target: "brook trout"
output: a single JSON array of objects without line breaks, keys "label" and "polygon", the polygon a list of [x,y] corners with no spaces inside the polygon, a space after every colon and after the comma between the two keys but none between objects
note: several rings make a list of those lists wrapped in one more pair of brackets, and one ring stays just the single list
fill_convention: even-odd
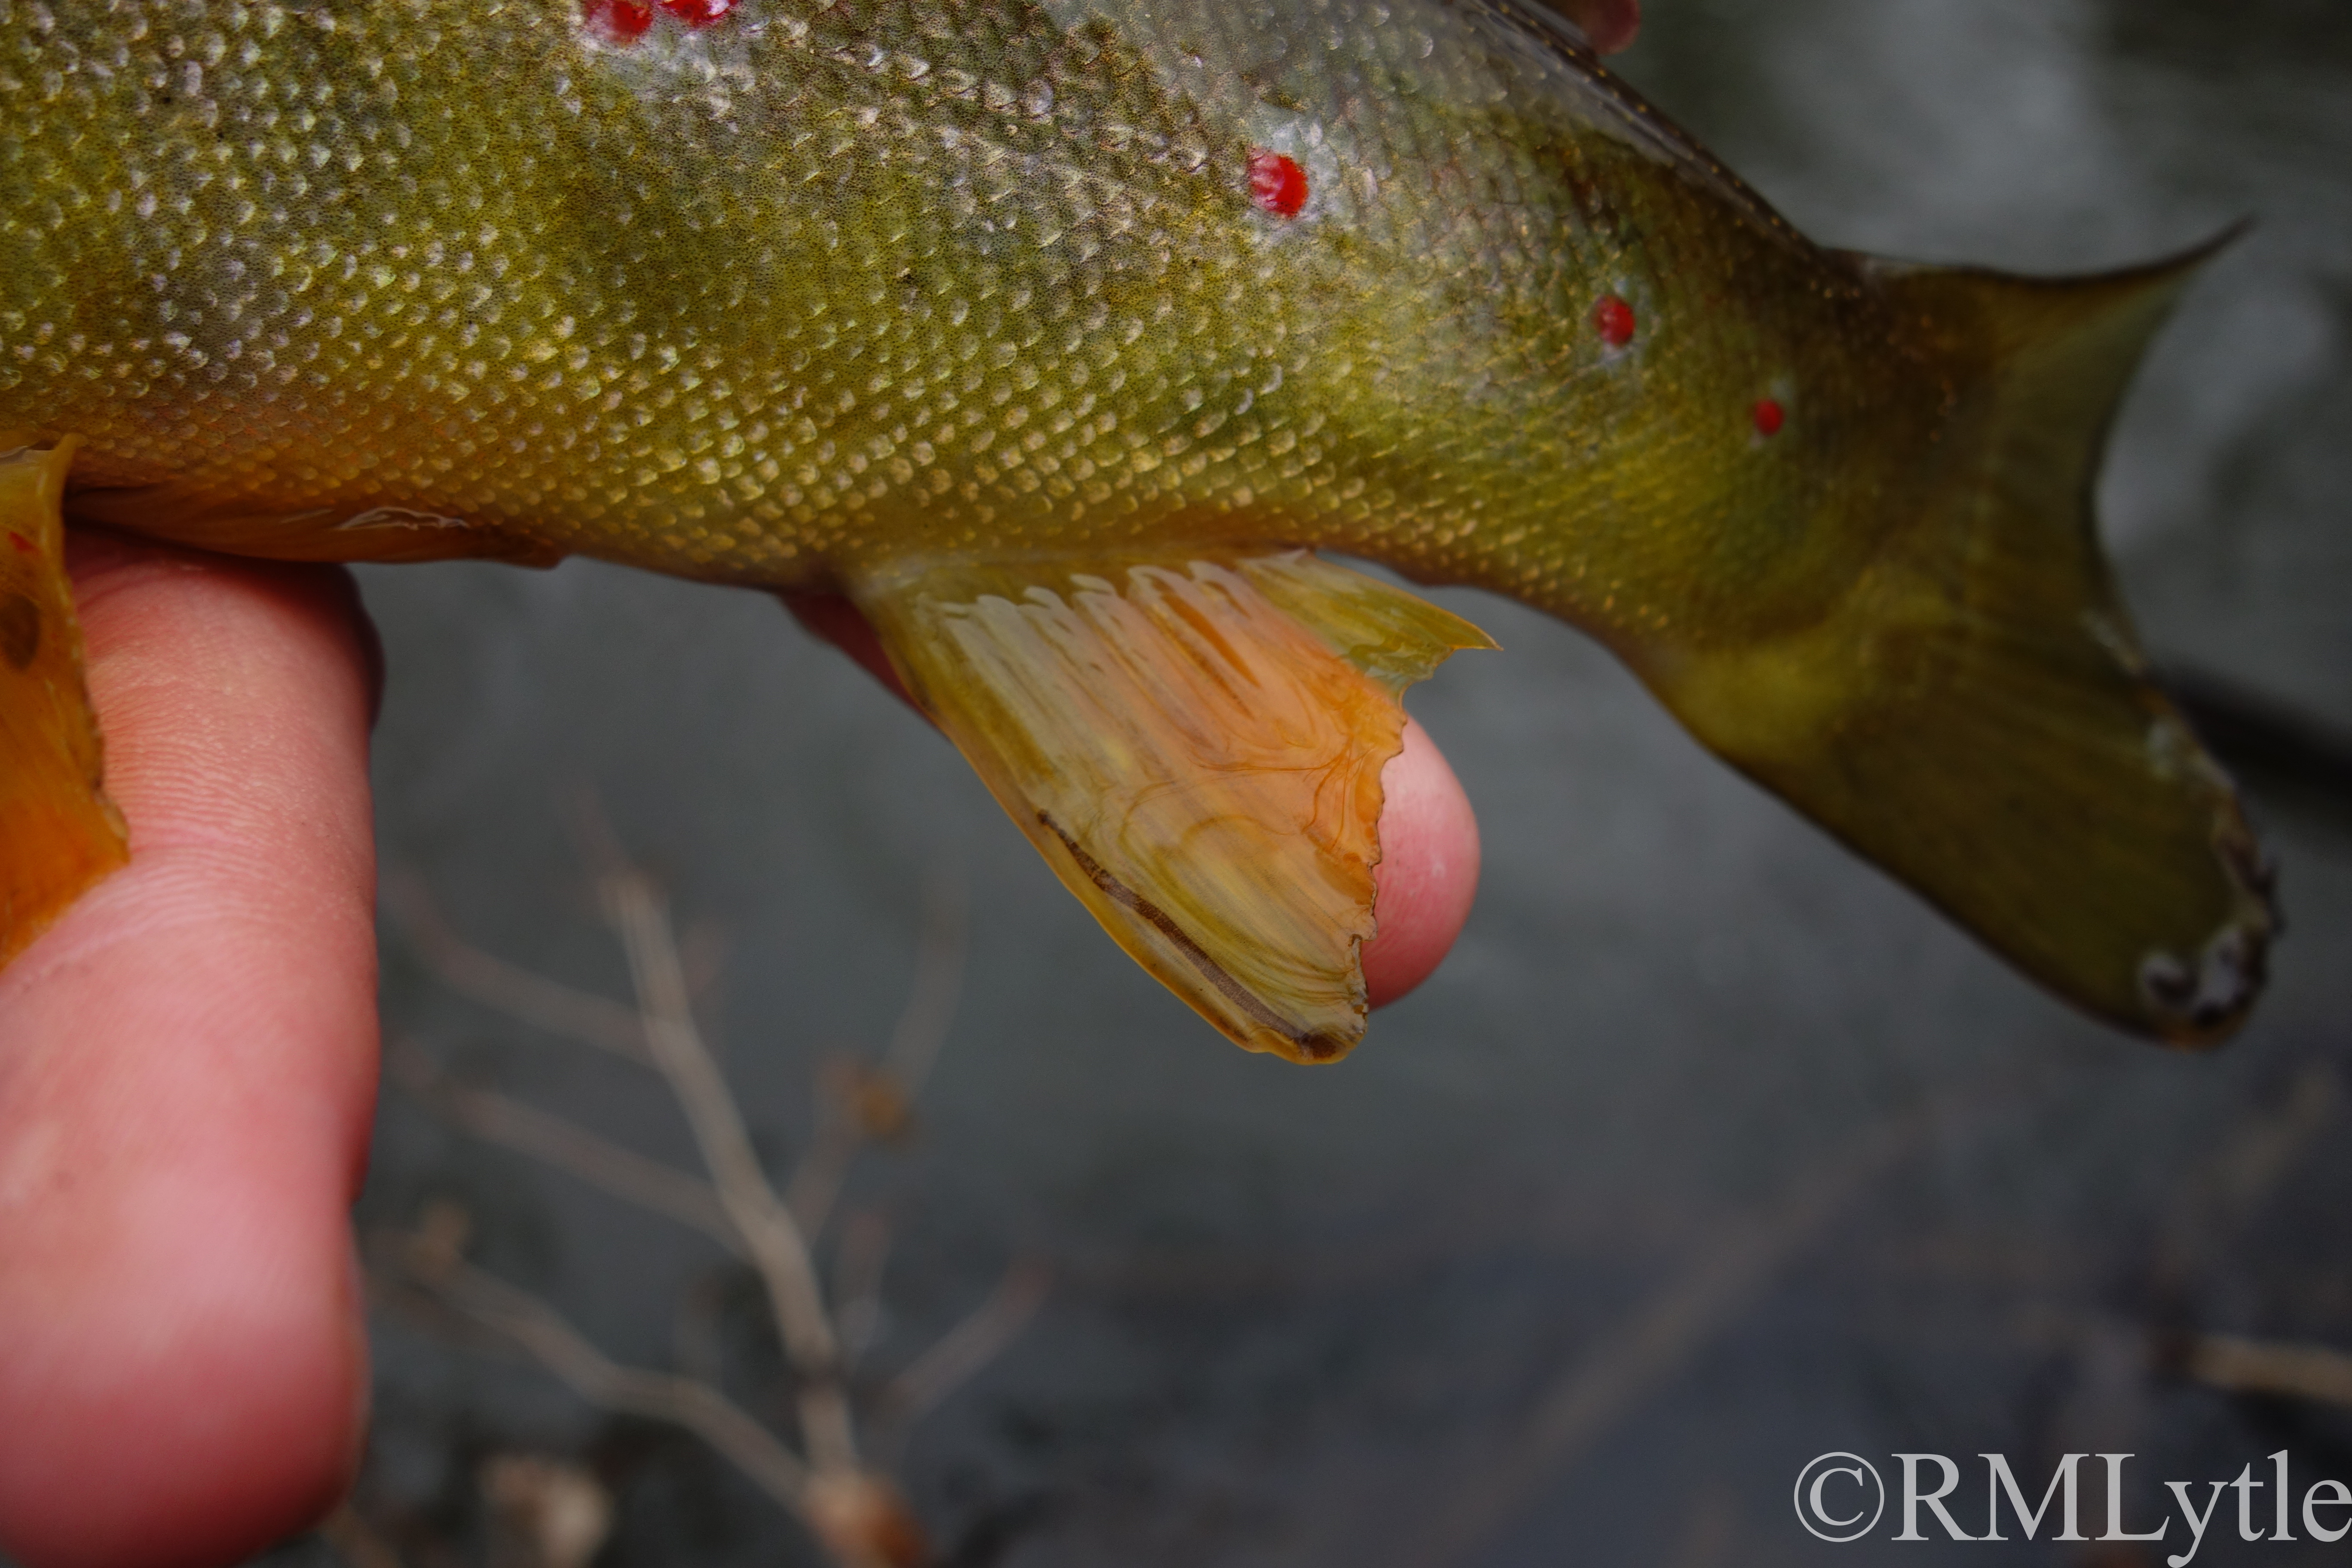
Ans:
[{"label": "brook trout", "polygon": [[1382,764],[1400,749],[1402,689],[1484,635],[1452,614],[1308,552],[1323,549],[1522,599],[1601,638],[1705,742],[2072,1002],[2123,1026],[2190,1044],[2226,1035],[2252,1002],[2273,924],[2265,865],[2229,782],[2150,679],[2095,541],[2089,504],[2103,432],[2143,348],[2199,258],[2059,282],[1895,263],[1818,247],[1602,68],[1572,22],[1528,0],[0,0],[0,949],[17,949],[125,852],[102,783],[58,552],[59,514],[217,552],[316,561],[600,558],[719,584],[846,592],[878,631],[898,672],[1062,879],[1131,954],[1236,1042],[1307,1061],[1336,1058],[1361,1037]]}]

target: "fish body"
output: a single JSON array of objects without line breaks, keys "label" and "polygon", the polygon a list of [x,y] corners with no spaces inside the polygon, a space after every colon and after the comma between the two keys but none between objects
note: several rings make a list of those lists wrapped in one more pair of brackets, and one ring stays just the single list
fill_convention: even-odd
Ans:
[{"label": "fish body", "polygon": [[[1889,521],[1831,526],[1807,489],[1822,442],[1869,426],[1879,485],[1915,469],[1943,388],[1919,334],[1843,259],[1805,244],[1691,150],[1533,15],[1426,1],[1322,9],[966,5],[743,5],[719,25],[613,38],[568,0],[536,4],[59,7],[48,32],[16,22],[17,88],[1,325],[15,348],[0,421],[84,435],[80,510],[254,552],[349,559],[432,553],[591,554],[658,571],[770,586],[830,584],[859,563],[907,551],[1302,542],[1377,557],[1423,578],[1504,588],[1629,645],[1662,619],[1741,631],[1818,611]],[[1253,200],[1252,161],[1291,158],[1306,186],[1292,214]],[[1768,396],[1798,416],[1768,444],[1753,421]],[[1613,297],[1628,313],[1617,342],[1591,319]]]},{"label": "fish body", "polygon": [[1526,0],[840,0],[650,5],[572,0],[128,0],[69,6],[0,2],[0,435],[46,458],[72,442],[68,514],[208,548],[298,560],[602,559],[719,583],[850,592],[915,689],[1063,877],[1132,952],[1243,1043],[1322,1059],[1360,1034],[1381,763],[1396,748],[1397,689],[1480,634],[1400,592],[1286,552],[1310,546],[1507,594],[1572,621],[1612,647],[1710,745],[1942,905],[2042,980],[2109,1018],[2182,1040],[2224,1033],[2251,1002],[2270,927],[2263,868],[2226,782],[2146,678],[2088,527],[2088,486],[2111,407],[2185,266],[2053,285],[1889,264],[1813,246],[1599,65],[1573,27]]}]

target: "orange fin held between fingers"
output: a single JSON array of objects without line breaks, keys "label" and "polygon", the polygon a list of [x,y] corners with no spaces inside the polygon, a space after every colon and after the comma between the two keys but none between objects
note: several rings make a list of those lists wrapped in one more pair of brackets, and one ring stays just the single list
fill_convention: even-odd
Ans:
[{"label": "orange fin held between fingers", "polygon": [[75,442],[68,439],[47,450],[17,448],[0,458],[0,964],[14,957],[91,885],[128,860],[127,838],[121,818],[101,791],[100,738],[84,682],[81,636],[64,568],[60,502]]},{"label": "orange fin held between fingers", "polygon": [[849,584],[913,694],[964,753],[1056,872],[1129,953],[1238,1044],[1309,1062],[1338,1058],[1361,1037],[1365,1007],[1359,947],[1371,935],[1382,766],[1402,749],[1402,691],[1457,648],[1494,647],[1477,628],[1401,590],[1302,552],[1215,558],[951,559],[895,563]]}]

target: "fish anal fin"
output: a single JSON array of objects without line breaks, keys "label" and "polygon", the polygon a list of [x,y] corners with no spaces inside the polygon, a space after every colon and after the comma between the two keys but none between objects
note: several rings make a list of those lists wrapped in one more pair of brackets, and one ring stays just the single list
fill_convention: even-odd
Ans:
[{"label": "fish anal fin", "polygon": [[1643,675],[1700,739],[1946,910],[2001,954],[2076,1005],[2123,1026],[2182,1045],[2211,1044],[2237,1027],[2261,988],[2267,946],[2278,928],[2268,868],[2231,782],[2151,678],[2095,539],[2091,506],[2100,446],[2143,347],[2208,247],[2175,262],[2099,278],[2045,282],[1964,270],[1883,268],[1880,280],[1937,336],[1951,370],[1956,400],[1932,465],[1871,563],[1820,622],[1759,644],[1683,651],[1644,661]]},{"label": "fish anal fin", "polygon": [[84,680],[81,634],[64,566],[60,503],[75,443],[68,438],[47,449],[0,449],[0,964],[14,957],[93,884],[128,860],[127,836],[121,819],[102,791],[101,741]]},{"label": "fish anal fin", "polygon": [[1475,628],[1400,590],[1302,553],[1212,557],[958,559],[889,565],[849,584],[913,695],[950,737],[1064,882],[1134,958],[1240,1045],[1307,1062],[1336,1059],[1361,1037],[1365,1004],[1358,950],[1372,933],[1381,768],[1402,747],[1401,689],[1457,647],[1490,646]]}]

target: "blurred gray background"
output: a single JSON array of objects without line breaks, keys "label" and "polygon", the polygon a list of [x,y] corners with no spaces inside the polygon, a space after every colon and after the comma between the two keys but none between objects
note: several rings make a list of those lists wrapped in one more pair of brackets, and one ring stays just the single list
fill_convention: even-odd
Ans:
[{"label": "blurred gray background", "polygon": [[[728,959],[704,1004],[757,1136],[781,1170],[807,1132],[815,1064],[885,1040],[914,977],[927,880],[950,879],[971,910],[967,986],[911,1143],[861,1164],[855,1201],[889,1216],[895,1238],[876,1368],[900,1365],[981,1300],[1016,1257],[1046,1261],[1054,1290],[1023,1338],[915,1431],[898,1472],[950,1560],[1016,1565],[1755,1564],[1978,1560],[1992,1547],[1816,1543],[1791,1515],[1797,1471],[1822,1451],[1937,1451],[1968,1459],[1958,1518],[1981,1529],[1984,1451],[2004,1452],[2035,1494],[2062,1452],[2131,1451],[2134,1528],[2168,1508],[2158,1480],[2221,1481],[2285,1447],[2298,1479],[2352,1478],[2352,1411],[2200,1384],[2181,1349],[2209,1331],[2352,1349],[2352,800],[2315,759],[2352,711],[2352,7],[2327,0],[1656,0],[1622,71],[1818,239],[1895,255],[2064,272],[2139,260],[2260,219],[2198,284],[2128,404],[2105,483],[2105,517],[2148,645],[2243,718],[2249,694],[2306,725],[2254,724],[2236,742],[2278,859],[2289,923],[2269,997],[2242,1039],[2211,1058],[2166,1054],[2075,1018],[1697,749],[1606,657],[1565,627],[1479,595],[1443,595],[1508,650],[1459,658],[1412,698],[1480,811],[1487,865],[1477,910],[1452,961],[1339,1068],[1307,1071],[1227,1047],[1104,940],[943,742],[765,600],[575,563],[549,574],[451,567],[365,573],[394,672],[375,758],[384,861],[421,876],[467,939],[571,984],[626,995],[562,809],[583,788]],[[384,1314],[365,1518],[414,1561],[463,1561],[480,1542],[475,1467],[511,1448],[580,1456],[617,1502],[605,1563],[817,1562],[797,1530],[693,1440],[588,1410],[541,1373]],[[396,1090],[386,1095],[362,1225],[404,1226],[435,1199],[465,1205],[478,1262],[552,1301],[615,1357],[668,1366],[683,1302],[721,1325],[746,1403],[782,1411],[749,1288],[711,1244],[476,1140]],[[386,928],[387,1037],[666,1159],[690,1158],[680,1120],[651,1078],[513,1026],[444,988]],[[2239,1543],[2225,1499],[2200,1562],[2338,1563],[2344,1547]],[[2153,1564],[2150,1548],[2046,1543],[2015,1562]]]}]

